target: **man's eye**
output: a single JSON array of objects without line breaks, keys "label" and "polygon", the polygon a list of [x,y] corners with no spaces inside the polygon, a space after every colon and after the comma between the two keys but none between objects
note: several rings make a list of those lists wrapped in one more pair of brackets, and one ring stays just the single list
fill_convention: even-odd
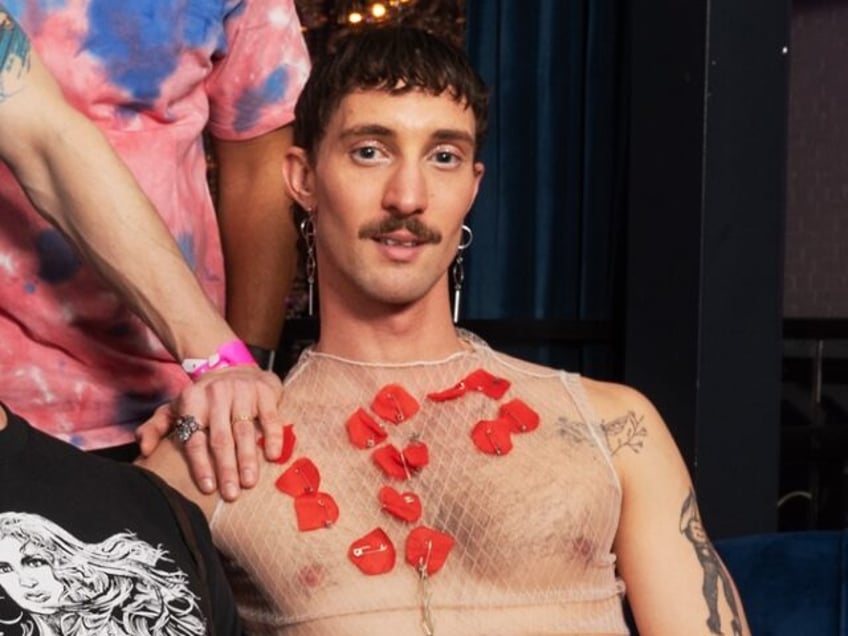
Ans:
[{"label": "man's eye", "polygon": [[446,151],[440,151],[434,154],[435,162],[442,164],[450,164],[455,163],[459,161],[457,155],[452,152]]},{"label": "man's eye", "polygon": [[354,153],[357,158],[364,159],[368,160],[376,158],[378,153],[376,148],[372,146],[366,146],[355,149]]}]

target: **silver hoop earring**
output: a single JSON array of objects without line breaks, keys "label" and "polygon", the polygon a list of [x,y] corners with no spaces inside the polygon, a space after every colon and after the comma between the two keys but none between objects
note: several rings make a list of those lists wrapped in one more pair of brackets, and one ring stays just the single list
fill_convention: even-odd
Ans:
[{"label": "silver hoop earring", "polygon": [[[305,269],[308,294],[308,317],[314,317],[314,295],[315,277],[317,265],[315,255],[315,225],[310,213],[300,222],[300,232],[303,238],[306,248],[306,254]],[[311,213],[311,209],[307,212]]]},{"label": "silver hoop earring", "polygon": [[455,325],[459,320],[459,313],[461,298],[462,287],[464,280],[463,252],[473,243],[473,232],[466,224],[461,227],[462,237],[458,246],[456,257],[451,269],[452,280],[453,284],[453,321]]}]

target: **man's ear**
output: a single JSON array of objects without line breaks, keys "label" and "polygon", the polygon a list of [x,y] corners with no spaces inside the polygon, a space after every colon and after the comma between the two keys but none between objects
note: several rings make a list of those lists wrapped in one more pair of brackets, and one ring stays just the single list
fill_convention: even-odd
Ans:
[{"label": "man's ear", "polygon": [[306,151],[302,148],[293,146],[288,149],[283,160],[282,170],[284,180],[292,197],[303,209],[308,210],[314,209],[315,205],[314,180],[314,173],[309,163]]},{"label": "man's ear", "polygon": [[475,181],[471,203],[472,205],[478,193],[480,184],[485,171],[485,165],[481,162],[475,162],[473,166],[473,173]]}]

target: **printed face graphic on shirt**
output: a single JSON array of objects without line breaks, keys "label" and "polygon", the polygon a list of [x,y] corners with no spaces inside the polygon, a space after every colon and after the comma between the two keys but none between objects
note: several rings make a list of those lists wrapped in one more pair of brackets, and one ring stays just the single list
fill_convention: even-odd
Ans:
[{"label": "printed face graphic on shirt", "polygon": [[140,636],[155,633],[189,635],[206,633],[206,626],[199,609],[198,598],[190,588],[188,575],[173,567],[166,552],[139,539],[131,532],[115,534],[98,543],[85,543],[46,518],[30,513],[2,512],[0,516],[0,598],[10,599],[22,611],[10,621],[25,626],[25,633],[82,634],[96,625],[96,633],[115,635]]},{"label": "printed face graphic on shirt", "polygon": [[28,553],[22,542],[14,538],[2,538],[0,542],[0,586],[13,601],[24,610],[39,613],[51,613],[56,610],[59,604],[63,585],[55,578],[50,563],[37,553]]}]

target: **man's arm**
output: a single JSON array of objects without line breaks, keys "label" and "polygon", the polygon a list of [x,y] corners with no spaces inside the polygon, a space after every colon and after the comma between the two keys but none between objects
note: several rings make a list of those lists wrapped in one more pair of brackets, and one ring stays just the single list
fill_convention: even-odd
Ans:
[{"label": "man's arm", "polygon": [[[234,333],[208,300],[158,214],[97,128],[66,102],[58,86],[32,48],[25,34],[0,4],[0,157],[8,164],[38,211],[62,230],[84,255],[152,328],[177,360],[188,357],[207,358],[222,344],[236,338]],[[239,415],[258,416],[266,431],[269,458],[283,449],[276,405],[282,387],[277,377],[253,367],[236,367],[205,374],[197,384],[191,385],[172,408],[175,413],[190,413],[203,422],[219,421],[227,427],[227,439],[217,444],[214,458],[199,462],[195,475],[206,480],[206,489],[216,484],[210,463],[218,465],[219,484],[228,484],[233,497],[237,492],[236,454],[247,486],[254,480],[257,463],[253,427],[242,427],[234,447],[229,431],[231,418]],[[204,435],[199,435],[186,446],[196,454],[205,454]],[[171,422],[160,417],[158,427],[160,436]],[[152,436],[148,436],[147,449],[152,443]]]},{"label": "man's arm", "polygon": [[750,636],[742,605],[732,580],[704,530],[686,466],[664,422],[651,403],[636,391],[623,386],[585,381],[590,397],[602,419],[601,426],[622,484],[623,498],[622,513],[615,543],[619,571],[626,584],[628,597],[640,634],[647,636],[703,635]]},{"label": "man's arm", "polygon": [[227,293],[227,321],[245,342],[265,349],[276,350],[285,315],[285,300],[290,291],[296,269],[296,233],[291,214],[291,203],[282,178],[282,159],[291,143],[291,124],[251,139],[239,141],[212,140],[217,165],[218,203],[217,207],[226,267]]}]

